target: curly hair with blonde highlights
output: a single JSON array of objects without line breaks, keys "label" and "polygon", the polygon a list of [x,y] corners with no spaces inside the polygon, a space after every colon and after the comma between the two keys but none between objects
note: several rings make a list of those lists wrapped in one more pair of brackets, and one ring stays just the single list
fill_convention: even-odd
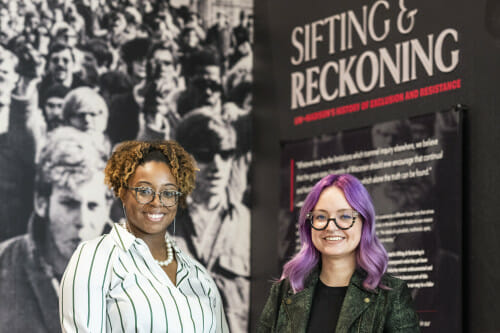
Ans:
[{"label": "curly hair with blonde highlights", "polygon": [[145,163],[145,159],[149,154],[159,152],[165,157],[165,161],[177,183],[179,190],[183,194],[178,201],[181,207],[186,207],[186,198],[193,190],[195,186],[195,171],[197,170],[195,161],[191,155],[185,151],[183,147],[174,140],[159,140],[157,141],[126,141],[118,145],[107,163],[105,170],[105,182],[113,191],[116,196],[120,198],[127,186],[129,179],[135,172],[138,166]]}]

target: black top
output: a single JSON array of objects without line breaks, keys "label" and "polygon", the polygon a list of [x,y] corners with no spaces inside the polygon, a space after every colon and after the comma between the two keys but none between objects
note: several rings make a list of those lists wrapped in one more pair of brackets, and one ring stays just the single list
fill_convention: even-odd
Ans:
[{"label": "black top", "polygon": [[308,326],[307,331],[308,333],[321,332],[335,332],[336,327],[341,308],[347,290],[347,286],[343,287],[331,287],[327,286],[319,279],[314,293]]}]

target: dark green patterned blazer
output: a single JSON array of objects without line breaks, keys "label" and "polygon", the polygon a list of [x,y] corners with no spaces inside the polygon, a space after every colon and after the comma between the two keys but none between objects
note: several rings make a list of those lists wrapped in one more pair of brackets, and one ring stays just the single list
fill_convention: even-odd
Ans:
[{"label": "dark green patterned blazer", "polygon": [[[382,284],[392,289],[389,290],[378,288],[372,291],[365,290],[362,285],[365,276],[364,272],[356,271],[351,278],[341,309],[336,329],[336,333],[343,332],[420,332],[418,318],[413,308],[409,290],[405,282],[385,274],[382,278]],[[306,280],[304,289],[294,295],[287,279],[273,285],[258,324],[257,333],[269,332],[275,332],[306,333],[314,291],[319,278],[319,268],[315,268]]]}]

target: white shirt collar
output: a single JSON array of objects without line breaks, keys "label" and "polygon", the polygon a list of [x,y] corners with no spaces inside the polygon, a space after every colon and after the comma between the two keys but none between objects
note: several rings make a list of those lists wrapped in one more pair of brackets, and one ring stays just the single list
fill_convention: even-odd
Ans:
[{"label": "white shirt collar", "polygon": [[[119,248],[127,252],[136,240],[142,242],[146,245],[142,240],[136,237],[127,230],[125,226],[125,222],[123,220],[117,223],[113,223],[113,227],[111,231],[110,230],[110,235],[113,239]],[[169,237],[168,233],[164,236],[170,238],[173,249],[176,254],[176,257],[181,264],[186,266],[191,267],[192,265],[190,261],[186,259],[185,255],[180,249],[173,238],[174,237]]]}]

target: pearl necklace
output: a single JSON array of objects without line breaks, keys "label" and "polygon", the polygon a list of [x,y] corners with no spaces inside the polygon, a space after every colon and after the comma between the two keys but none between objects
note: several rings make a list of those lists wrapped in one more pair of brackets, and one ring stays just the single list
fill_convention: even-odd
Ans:
[{"label": "pearl necklace", "polygon": [[167,259],[163,261],[155,260],[160,266],[164,266],[165,267],[169,265],[173,260],[173,252],[171,240],[167,237],[165,237],[165,242],[167,249]]},{"label": "pearl necklace", "polygon": [[[169,265],[173,260],[174,259],[173,252],[172,242],[168,236],[166,234],[165,238],[165,242],[167,250],[167,256],[166,260],[162,261],[157,260],[153,258],[159,265],[165,267]],[[133,235],[133,234],[129,228],[128,224],[126,222],[125,227],[126,225],[126,230]]]}]

